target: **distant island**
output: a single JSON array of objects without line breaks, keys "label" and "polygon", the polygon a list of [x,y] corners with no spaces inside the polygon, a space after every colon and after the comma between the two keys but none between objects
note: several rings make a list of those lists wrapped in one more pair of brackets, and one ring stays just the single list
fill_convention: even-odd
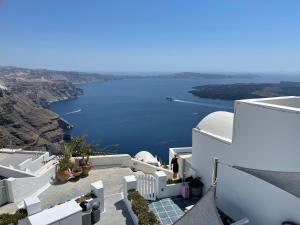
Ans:
[{"label": "distant island", "polygon": [[195,87],[189,92],[198,97],[215,99],[230,100],[246,99],[255,98],[261,98],[283,96],[300,96],[300,82],[291,82],[283,81],[279,83],[264,83],[260,84],[252,83],[243,84],[241,83],[233,84],[211,85],[197,86]]},{"label": "distant island", "polygon": [[261,75],[249,74],[225,74],[219,73],[221,74],[213,73],[207,73],[189,72],[179,72],[181,73],[177,73],[166,75],[161,75],[157,77],[160,77],[182,79],[200,79],[198,78],[205,79],[235,79],[233,78],[248,79],[259,78],[260,76]]}]

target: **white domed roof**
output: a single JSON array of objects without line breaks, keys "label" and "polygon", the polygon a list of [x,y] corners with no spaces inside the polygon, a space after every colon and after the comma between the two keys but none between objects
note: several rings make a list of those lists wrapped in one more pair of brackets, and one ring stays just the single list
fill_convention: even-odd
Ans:
[{"label": "white domed roof", "polygon": [[233,113],[222,111],[217,111],[219,112],[215,112],[208,115],[203,119],[201,121],[197,126],[196,129],[197,129],[211,135],[219,137],[230,141],[232,140],[233,124]]},{"label": "white domed roof", "polygon": [[138,152],[135,156],[135,160],[136,159],[143,162],[153,164],[157,164],[158,162],[157,158],[153,156],[150,152],[146,151],[142,151]]}]

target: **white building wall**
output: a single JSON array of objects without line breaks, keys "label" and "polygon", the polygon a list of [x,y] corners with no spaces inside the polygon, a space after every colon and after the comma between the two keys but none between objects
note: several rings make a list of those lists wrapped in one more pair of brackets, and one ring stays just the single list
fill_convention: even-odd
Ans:
[{"label": "white building wall", "polygon": [[25,198],[30,196],[41,189],[48,185],[51,180],[55,175],[56,168],[55,164],[49,168],[42,174],[38,176],[34,177],[15,178],[11,177],[11,178],[5,180],[8,194],[9,202],[19,202],[23,200]]},{"label": "white building wall", "polygon": [[[193,156],[192,160],[193,166],[197,171],[198,175],[202,177],[206,189],[209,188],[211,175],[211,161],[213,157],[217,157],[223,162],[246,167],[260,169],[280,171],[300,171],[300,114],[292,111],[282,111],[241,102],[237,102],[234,123],[234,127],[232,144],[226,143],[202,133],[199,130],[193,129]],[[250,175],[221,164],[219,170],[217,192],[217,205],[226,213],[236,219],[240,219],[244,217],[248,217],[253,225],[278,224],[285,220],[292,220],[299,223],[300,219],[299,208],[300,210],[300,200],[292,195],[276,187]]]}]

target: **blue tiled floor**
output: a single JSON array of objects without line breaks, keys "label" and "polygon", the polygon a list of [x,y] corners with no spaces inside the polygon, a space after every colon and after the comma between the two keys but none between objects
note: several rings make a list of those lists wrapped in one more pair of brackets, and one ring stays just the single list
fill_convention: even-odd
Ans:
[{"label": "blue tiled floor", "polygon": [[160,220],[162,225],[168,225],[172,224],[183,215],[186,207],[192,205],[193,205],[199,200],[198,198],[194,198],[184,199],[180,197],[174,197],[170,198],[166,198],[157,200],[158,201],[149,202],[149,208],[157,215]]}]

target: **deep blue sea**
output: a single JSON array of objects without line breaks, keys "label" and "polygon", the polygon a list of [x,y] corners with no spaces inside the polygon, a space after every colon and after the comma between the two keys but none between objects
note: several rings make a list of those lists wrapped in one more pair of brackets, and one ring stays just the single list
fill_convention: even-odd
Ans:
[{"label": "deep blue sea", "polygon": [[[191,146],[192,136],[192,129],[208,114],[215,111],[233,111],[233,101],[227,101],[207,99],[202,99],[194,96],[188,92],[193,86],[209,84],[242,83],[257,83],[273,81],[288,80],[278,77],[263,77],[252,79],[225,79],[218,80],[196,79],[167,79],[157,78],[120,80],[79,85],[78,86],[84,89],[84,95],[75,99],[58,102],[51,105],[51,109],[59,114],[75,126],[71,131],[72,135],[86,135],[89,141],[93,141],[104,147],[110,145],[118,144],[119,145],[116,149],[117,153],[127,153],[133,155],[141,150],[147,150],[156,155],[164,161],[168,161],[168,149],[171,147],[182,147]],[[178,101],[170,102],[165,99],[166,96],[174,96]]]}]

